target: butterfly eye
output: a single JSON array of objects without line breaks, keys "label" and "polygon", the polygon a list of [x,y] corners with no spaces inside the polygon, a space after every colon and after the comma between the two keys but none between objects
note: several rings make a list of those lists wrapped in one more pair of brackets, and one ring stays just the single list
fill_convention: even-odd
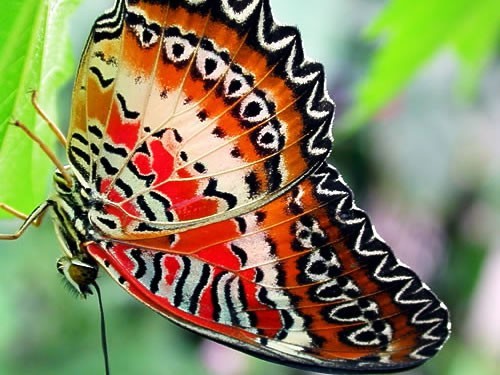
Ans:
[{"label": "butterfly eye", "polygon": [[80,295],[85,298],[88,294],[92,294],[90,287],[96,280],[98,272],[97,266],[89,261],[87,262],[65,256],[58,259],[57,264],[56,264],[58,272],[64,276],[65,280],[70,287]]}]

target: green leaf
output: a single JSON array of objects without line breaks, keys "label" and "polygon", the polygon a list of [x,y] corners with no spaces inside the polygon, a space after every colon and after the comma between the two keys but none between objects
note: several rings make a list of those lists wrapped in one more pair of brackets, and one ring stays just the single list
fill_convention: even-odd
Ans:
[{"label": "green leaf", "polygon": [[40,105],[52,119],[56,120],[56,100],[58,88],[73,74],[74,66],[70,53],[67,31],[67,19],[80,0],[22,0],[5,2],[0,17],[0,102],[0,201],[8,204],[24,212],[29,212],[41,201],[46,198],[49,174],[53,167],[48,159],[30,139],[19,129],[9,126],[10,121],[19,120],[35,132],[40,138],[50,146],[55,145],[55,138],[45,123],[35,112],[30,101],[30,90],[37,89]]},{"label": "green leaf", "polygon": [[375,54],[365,78],[359,85],[356,92],[356,103],[343,119],[345,125],[340,132],[351,133],[365,123],[399,93],[420,68],[437,52],[446,47],[455,47],[458,56],[470,68],[469,75],[476,82],[487,56],[491,56],[500,25],[498,14],[498,2],[494,0],[484,0],[473,2],[466,0],[421,0],[417,2],[402,0],[393,0],[383,9],[382,13],[367,31],[367,37],[372,38],[385,37],[385,41]]},{"label": "green leaf", "polygon": [[476,2],[473,12],[468,13],[464,19],[461,26],[453,36],[451,42],[455,49],[459,57],[462,64],[462,76],[459,83],[464,94],[473,95],[477,86],[481,73],[485,68],[488,62],[492,57],[498,44],[500,33],[500,6],[497,0],[483,0]]}]

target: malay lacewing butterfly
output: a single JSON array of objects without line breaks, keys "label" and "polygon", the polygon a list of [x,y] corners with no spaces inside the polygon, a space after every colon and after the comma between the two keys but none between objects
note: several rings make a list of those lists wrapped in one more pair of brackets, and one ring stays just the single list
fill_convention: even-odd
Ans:
[{"label": "malay lacewing butterfly", "polygon": [[355,205],[351,191],[327,158],[331,152],[334,105],[326,92],[323,66],[305,59],[298,29],[275,23],[268,0],[117,0],[113,9],[97,18],[83,54],[73,92],[73,104],[66,148],[69,165],[54,172],[55,193],[27,218],[19,234],[49,209],[53,214],[55,227],[66,254],[58,261],[58,269],[83,297],[90,293],[100,268],[105,269],[118,284],[138,300],[179,325],[217,341],[271,361],[321,372],[375,372],[396,371],[418,366],[437,353],[449,335],[448,310],[410,268],[401,263],[375,231],[366,213]]}]

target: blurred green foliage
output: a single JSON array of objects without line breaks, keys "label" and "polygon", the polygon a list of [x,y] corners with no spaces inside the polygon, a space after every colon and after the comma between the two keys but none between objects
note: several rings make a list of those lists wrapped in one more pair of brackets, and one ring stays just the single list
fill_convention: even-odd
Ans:
[{"label": "blurred green foliage", "polygon": [[371,59],[370,66],[356,90],[355,103],[343,119],[345,125],[338,134],[345,135],[355,132],[396,96],[426,62],[438,52],[448,47],[455,51],[463,66],[460,86],[466,93],[471,94],[477,86],[479,77],[487,62],[492,56],[497,45],[500,29],[500,6],[497,0],[481,0],[477,1],[461,0],[422,0],[417,2],[404,0],[392,0],[386,4],[380,15],[366,30],[365,36],[371,40],[380,40],[380,45]]},{"label": "blurred green foliage", "polygon": [[[53,145],[55,140],[49,129],[40,117],[36,115],[30,101],[30,90],[37,90],[40,104],[51,117],[56,118],[57,110],[56,106],[58,89],[73,75],[74,62],[70,53],[67,29],[67,19],[80,0],[51,1],[28,0],[3,2],[0,14],[0,175],[0,201],[26,212],[31,211],[47,194],[47,175],[52,165],[35,144],[21,131],[8,124],[17,119],[30,128],[49,145]],[[0,212],[0,217],[8,217],[4,212]]]}]

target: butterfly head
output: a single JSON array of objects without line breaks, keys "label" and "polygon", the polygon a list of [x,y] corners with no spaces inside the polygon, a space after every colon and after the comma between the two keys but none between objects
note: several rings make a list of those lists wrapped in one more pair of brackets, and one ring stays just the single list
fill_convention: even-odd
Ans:
[{"label": "butterfly head", "polygon": [[88,259],[83,260],[73,257],[63,256],[57,260],[57,270],[64,276],[64,280],[71,289],[84,298],[85,298],[89,295],[93,294],[91,287],[94,284],[98,274],[98,266],[92,260]]}]

